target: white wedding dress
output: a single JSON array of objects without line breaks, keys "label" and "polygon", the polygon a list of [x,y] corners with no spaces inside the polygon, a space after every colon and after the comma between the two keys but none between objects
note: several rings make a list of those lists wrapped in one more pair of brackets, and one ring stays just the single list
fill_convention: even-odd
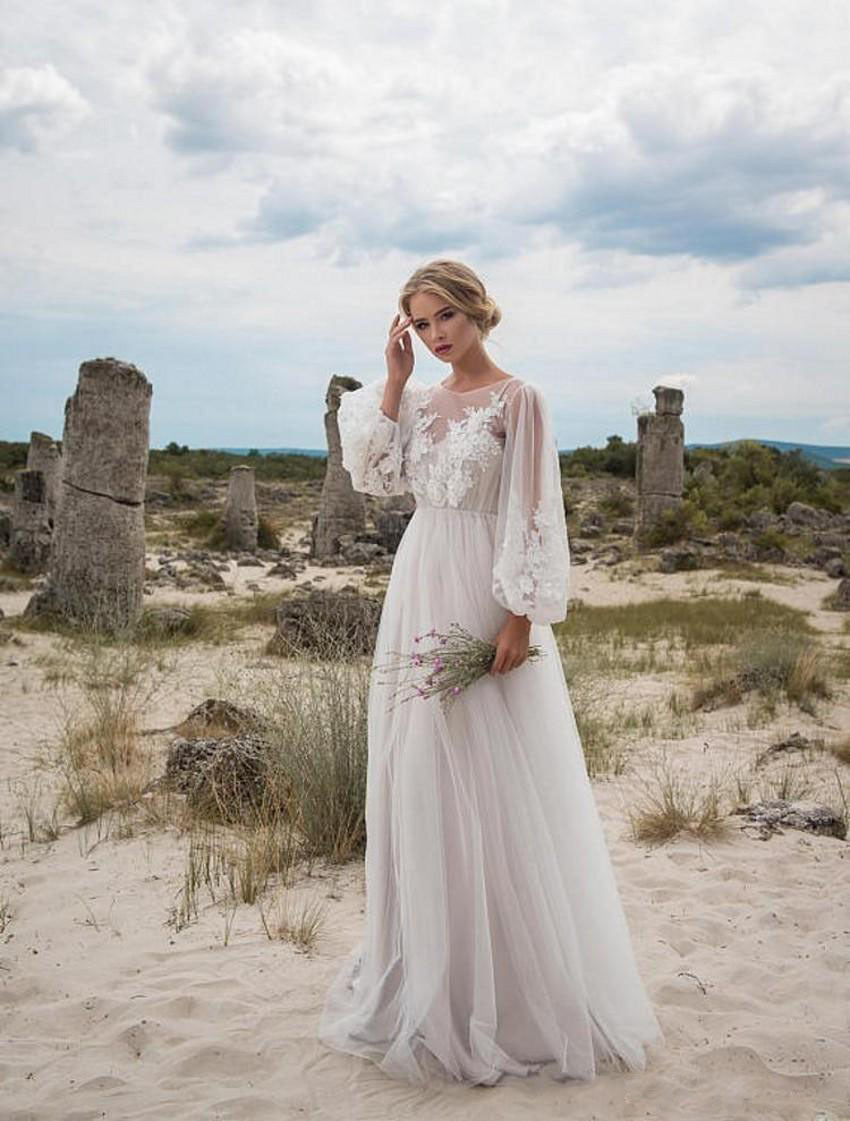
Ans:
[{"label": "white wedding dress", "polygon": [[376,640],[374,663],[385,666],[395,652],[412,653],[415,636],[456,623],[492,641],[510,612],[531,618],[530,638],[545,654],[501,676],[487,675],[460,694],[446,713],[436,697],[391,703],[396,684],[373,672],[369,703],[365,930],[327,991],[318,1034],[324,1045],[374,1061],[389,1075],[421,1083],[433,1077],[493,1085],[506,1073],[525,1076],[551,1063],[554,1078],[592,1079],[605,1062],[622,1069],[645,1069],[647,1046],[663,1036],[640,977],[587,771],[551,623],[565,618],[569,559],[558,458],[547,405],[539,389],[516,376],[466,393],[408,380],[397,422],[381,412],[383,380],[343,394],[338,416],[344,463],[357,490],[383,496],[412,491],[417,505],[396,553]]}]

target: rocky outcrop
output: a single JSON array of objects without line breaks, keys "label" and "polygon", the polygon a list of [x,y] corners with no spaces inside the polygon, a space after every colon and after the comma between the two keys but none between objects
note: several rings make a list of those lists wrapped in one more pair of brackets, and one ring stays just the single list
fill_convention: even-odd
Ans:
[{"label": "rocky outcrop", "polygon": [[653,390],[656,402],[655,414],[648,413],[638,416],[638,441],[636,474],[638,493],[636,534],[640,540],[659,523],[666,511],[675,510],[681,504],[684,479],[684,429],[681,417],[684,396],[681,390],[657,385]]},{"label": "rocky outcrop", "polygon": [[257,547],[258,531],[258,516],[254,469],[246,465],[240,465],[231,469],[227,499],[222,519],[223,543],[226,548],[238,551],[254,552]]},{"label": "rocky outcrop", "polygon": [[48,566],[53,528],[49,519],[45,478],[43,471],[26,469],[17,472],[15,478],[15,490],[10,529],[10,564],[21,573],[34,574],[44,572]]},{"label": "rocky outcrop", "polygon": [[32,430],[27,457],[27,470],[41,471],[44,477],[45,502],[47,509],[47,518],[51,532],[55,524],[57,505],[61,498],[61,479],[62,457],[58,446],[51,436]]},{"label": "rocky outcrop", "polygon": [[382,606],[380,599],[344,591],[321,590],[312,588],[306,592],[299,590],[281,601],[276,610],[277,629],[267,648],[267,652],[287,656],[308,654],[346,656],[371,653],[374,647]]},{"label": "rocky outcrop", "polygon": [[144,497],[152,388],[144,374],[133,365],[110,357],[81,363],[76,391],[66,402],[63,441],[61,493],[57,506],[47,585],[30,600],[25,615],[49,611],[74,622],[113,632],[134,625],[141,615],[144,573]]},{"label": "rocky outcrop", "polygon": [[341,397],[344,392],[360,388],[361,383],[350,377],[334,375],[330,379],[325,398],[327,408],[324,417],[326,439],[328,451],[326,471],[319,506],[312,523],[311,557],[318,559],[334,556],[339,552],[340,535],[361,533],[366,527],[365,495],[354,490],[349,472],[343,466],[341,445],[337,417]]}]

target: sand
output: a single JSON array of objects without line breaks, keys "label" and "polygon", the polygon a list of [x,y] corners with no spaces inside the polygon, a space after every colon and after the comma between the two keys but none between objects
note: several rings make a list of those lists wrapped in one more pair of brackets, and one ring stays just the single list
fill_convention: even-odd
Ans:
[{"label": "sand", "polygon": [[[715,714],[690,738],[634,740],[625,774],[593,783],[641,969],[666,1037],[643,1072],[604,1073],[591,1082],[556,1083],[544,1071],[526,1080],[507,1076],[493,1089],[450,1085],[421,1089],[389,1079],[373,1065],[323,1048],[315,1035],[322,998],[342,958],[360,936],[365,903],[362,861],[338,868],[315,863],[292,889],[299,898],[321,900],[326,918],[316,948],[307,952],[265,936],[257,906],[241,905],[229,921],[223,909],[206,901],[197,921],[178,931],[168,922],[182,885],[187,840],[174,829],[146,826],[121,839],[107,823],[78,828],[63,820],[57,840],[26,842],[22,805],[29,799],[46,807],[58,778],[38,762],[57,740],[74,684],[54,682],[63,644],[55,635],[24,634],[23,643],[0,646],[0,824],[0,898],[12,912],[0,940],[0,1116],[5,1121],[81,1121],[89,1118],[226,1121],[453,1119],[497,1121],[629,1118],[700,1121],[850,1118],[850,852],[847,842],[786,829],[765,840],[735,816],[728,840],[706,844],[685,836],[653,849],[630,840],[626,816],[639,785],[663,757],[704,778],[751,759],[780,733],[837,734],[850,728],[847,688],[829,709],[828,724],[788,711],[769,727],[751,731],[727,714]],[[185,647],[174,656],[146,710],[145,727],[163,729],[242,672],[280,672],[280,664],[261,655],[263,630],[250,630],[228,647]],[[599,604],[753,587],[705,573],[665,576],[587,567],[574,569],[573,594]],[[811,611],[813,621],[839,643],[840,620],[818,607],[830,584],[817,574],[803,573],[794,583],[761,585],[762,594]],[[240,569],[224,578],[271,589],[293,583],[264,578],[258,569]],[[221,594],[157,592],[152,601],[215,602]],[[320,569],[299,575],[297,583],[319,573],[336,586],[352,581],[352,570]],[[8,616],[21,610],[29,595],[5,593],[0,604]],[[633,687],[651,696],[653,682],[636,679]],[[826,784],[835,761],[816,764]]]}]

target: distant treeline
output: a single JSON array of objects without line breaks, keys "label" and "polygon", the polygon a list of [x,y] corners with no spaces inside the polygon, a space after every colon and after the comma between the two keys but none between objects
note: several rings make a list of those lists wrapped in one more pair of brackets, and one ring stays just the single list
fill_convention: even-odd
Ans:
[{"label": "distant treeline", "polygon": [[[732,527],[756,509],[768,509],[781,514],[792,501],[801,501],[838,512],[850,504],[850,467],[825,472],[798,450],[784,451],[753,441],[743,441],[725,447],[685,449],[686,480],[685,497],[691,509],[701,511],[714,524]],[[295,453],[262,453],[252,448],[245,455],[210,449],[195,449],[172,442],[163,449],[150,449],[148,474],[167,477],[175,487],[192,478],[225,478],[238,463],[254,467],[257,478],[265,481],[322,480],[325,470],[325,457]],[[561,472],[567,478],[594,476],[633,479],[635,474],[637,445],[612,434],[603,448],[582,447],[560,454]],[[0,488],[8,492],[13,489],[14,471],[25,466],[28,443],[0,441]]]}]

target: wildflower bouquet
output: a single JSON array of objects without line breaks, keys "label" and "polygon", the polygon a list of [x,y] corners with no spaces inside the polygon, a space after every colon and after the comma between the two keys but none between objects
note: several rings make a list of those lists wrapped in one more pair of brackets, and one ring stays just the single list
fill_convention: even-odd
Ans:
[{"label": "wildflower bouquet", "polygon": [[[374,668],[396,674],[400,671],[419,670],[418,679],[406,673],[394,696],[405,693],[400,700],[438,696],[444,709],[448,710],[455,698],[465,689],[489,671],[496,653],[495,644],[476,637],[457,623],[451,623],[447,634],[438,633],[434,628],[423,634],[414,636],[414,648],[409,655],[393,651],[394,660]],[[538,645],[531,645],[528,652],[528,660],[536,660],[544,654]],[[429,649],[419,644],[429,638],[434,641]]]}]

